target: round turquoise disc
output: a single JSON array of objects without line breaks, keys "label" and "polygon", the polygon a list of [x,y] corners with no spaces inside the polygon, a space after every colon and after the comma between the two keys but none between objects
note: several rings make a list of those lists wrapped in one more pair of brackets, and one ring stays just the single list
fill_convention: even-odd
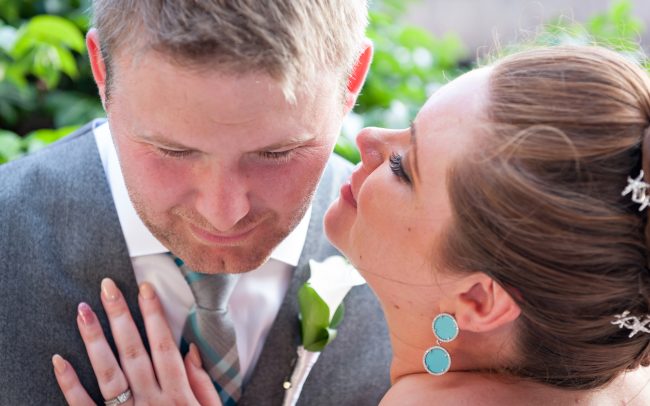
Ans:
[{"label": "round turquoise disc", "polygon": [[434,319],[433,324],[433,331],[438,340],[442,342],[448,342],[453,340],[457,337],[459,330],[458,326],[454,318],[450,315],[446,313],[441,313]]},{"label": "round turquoise disc", "polygon": [[431,374],[436,375],[441,375],[445,373],[449,370],[451,362],[449,353],[443,348],[439,346],[435,346],[426,351],[423,360],[425,369]]}]

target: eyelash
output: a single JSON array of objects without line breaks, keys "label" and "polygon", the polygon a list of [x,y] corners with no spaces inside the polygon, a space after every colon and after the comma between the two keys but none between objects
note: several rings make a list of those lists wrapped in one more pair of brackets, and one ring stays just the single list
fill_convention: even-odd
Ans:
[{"label": "eyelash", "polygon": [[389,166],[392,172],[401,180],[407,183],[411,183],[411,180],[404,170],[402,163],[402,156],[398,154],[393,152],[389,158]]},{"label": "eyelash", "polygon": [[[262,158],[270,160],[282,161],[286,161],[292,152],[291,150],[277,152],[269,151],[260,152],[259,154]],[[189,156],[193,151],[185,150],[187,151],[178,151],[160,148],[157,149],[165,156],[175,158],[183,158]]]},{"label": "eyelash", "polygon": [[279,163],[283,163],[289,161],[291,156],[295,150],[291,149],[291,150],[273,152],[275,151],[264,151],[258,153],[264,159],[275,161]]},{"label": "eyelash", "polygon": [[159,151],[165,156],[175,158],[183,158],[189,156],[193,151],[188,150],[184,150],[180,151],[166,149],[162,148],[158,148]]}]

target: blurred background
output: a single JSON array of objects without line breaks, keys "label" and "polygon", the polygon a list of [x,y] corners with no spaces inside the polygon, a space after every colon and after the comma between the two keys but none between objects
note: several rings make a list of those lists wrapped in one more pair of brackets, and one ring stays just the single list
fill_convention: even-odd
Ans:
[{"label": "blurred background", "polygon": [[[584,22],[610,8],[614,2],[607,0],[489,0],[485,1],[471,0],[427,0],[413,3],[406,13],[406,21],[426,29],[437,36],[452,32],[457,34],[469,50],[481,52],[492,48],[496,39],[508,43],[525,39],[536,32],[546,23],[562,18],[567,21],[571,20]],[[650,22],[650,0],[633,0],[629,2],[634,16],[641,21]],[[646,46],[646,52],[650,46],[650,30],[645,30],[639,38]]]},{"label": "blurred background", "polygon": [[[353,139],[363,126],[406,127],[429,95],[445,83],[466,71],[497,56],[535,45],[574,44],[600,44],[614,49],[650,68],[644,49],[650,51],[650,32],[645,28],[650,22],[650,1],[641,0],[372,0],[368,34],[375,44],[375,56],[369,77],[354,112],[346,121],[335,151],[355,163],[359,158]],[[91,74],[84,43],[84,36],[89,26],[90,0],[0,0],[0,164],[37,150],[67,134],[88,121],[104,115]]]}]

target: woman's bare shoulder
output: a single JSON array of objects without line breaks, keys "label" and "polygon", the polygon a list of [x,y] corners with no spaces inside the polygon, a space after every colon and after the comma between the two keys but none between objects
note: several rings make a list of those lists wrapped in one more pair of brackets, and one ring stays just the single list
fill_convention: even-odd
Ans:
[{"label": "woman's bare shoulder", "polygon": [[491,405],[501,405],[515,402],[511,389],[503,386],[501,382],[487,379],[482,374],[458,372],[454,372],[439,376],[434,376],[427,374],[415,374],[404,377],[394,384],[382,400],[380,406],[390,406],[397,405],[410,406],[431,404],[432,400],[439,404],[452,405],[468,405],[472,404]]},{"label": "woman's bare shoulder", "polygon": [[574,391],[559,389],[535,383],[486,374],[465,372],[454,372],[438,377],[427,374],[415,374],[404,377],[394,384],[382,400],[381,406],[410,406],[431,404],[434,399],[437,404],[454,405],[508,405],[512,404],[543,405],[597,405],[606,404],[645,405],[650,404],[650,370],[644,368],[627,374],[614,382],[609,387],[593,391]]}]

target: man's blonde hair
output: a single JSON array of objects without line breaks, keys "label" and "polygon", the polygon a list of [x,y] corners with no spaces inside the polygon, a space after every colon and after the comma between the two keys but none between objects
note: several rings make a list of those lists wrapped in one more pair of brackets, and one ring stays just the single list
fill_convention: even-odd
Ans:
[{"label": "man's blonde hair", "polygon": [[112,57],[126,49],[135,55],[148,50],[155,50],[168,56],[181,66],[214,69],[231,74],[264,73],[280,82],[288,99],[293,99],[298,83],[324,72],[340,73],[343,81],[351,71],[361,51],[367,20],[367,0],[177,0],[173,1],[155,0],[94,0],[94,25],[97,29],[101,45],[101,51],[107,67],[108,83],[110,89]]}]

